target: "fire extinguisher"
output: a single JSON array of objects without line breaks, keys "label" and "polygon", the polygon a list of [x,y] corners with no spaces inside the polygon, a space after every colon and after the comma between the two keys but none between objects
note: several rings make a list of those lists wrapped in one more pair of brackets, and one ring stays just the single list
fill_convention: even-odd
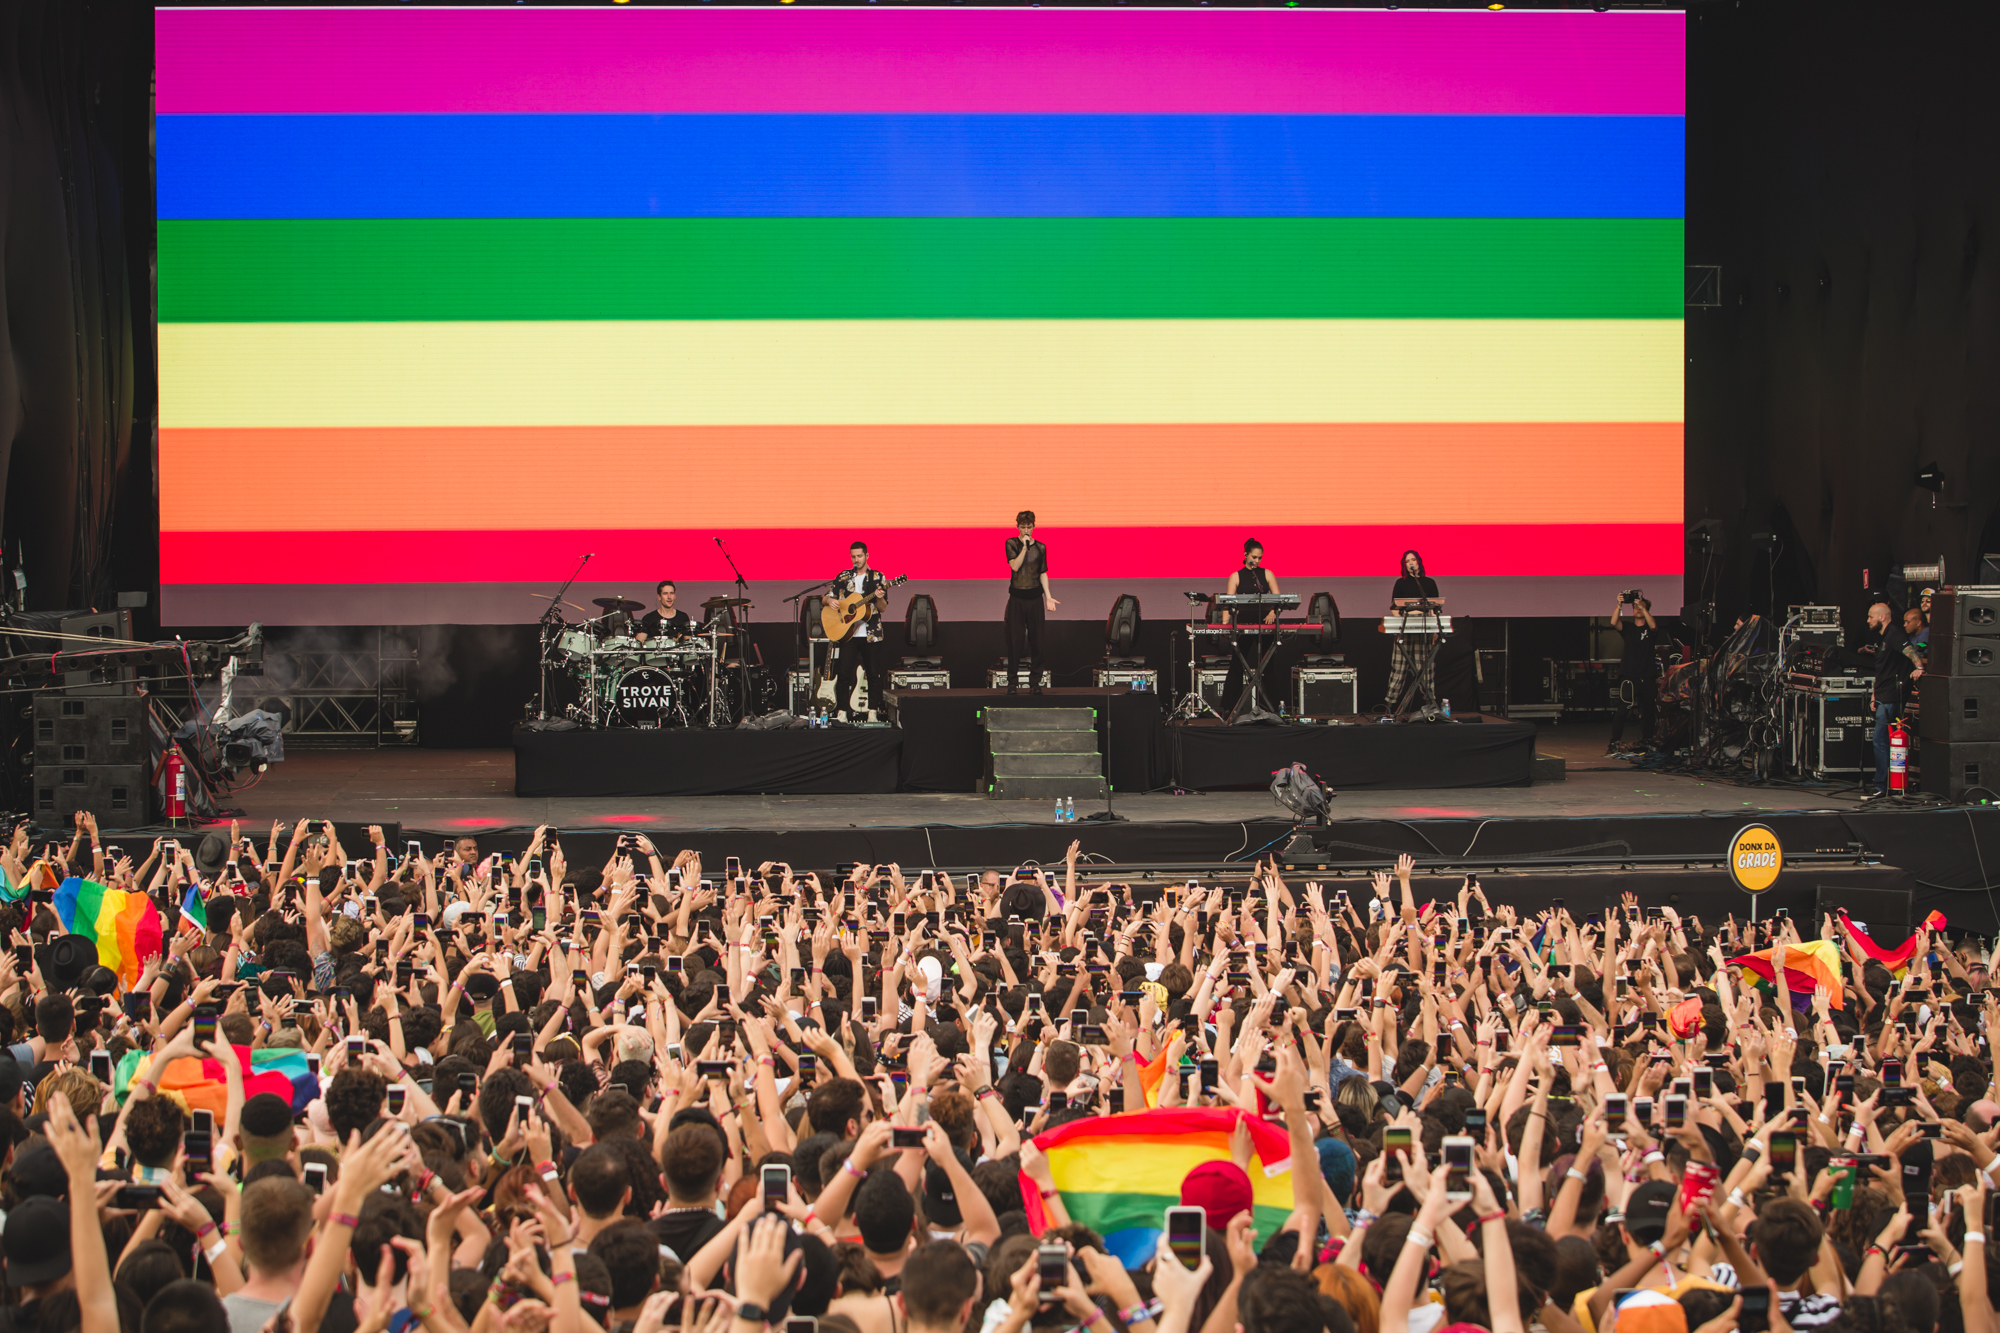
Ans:
[{"label": "fire extinguisher", "polygon": [[1902,719],[1892,719],[1887,726],[1889,749],[1889,789],[1899,795],[1907,790],[1910,734]]},{"label": "fire extinguisher", "polygon": [[185,819],[187,814],[185,761],[177,746],[170,746],[165,755],[162,767],[164,795],[164,816],[170,820]]}]

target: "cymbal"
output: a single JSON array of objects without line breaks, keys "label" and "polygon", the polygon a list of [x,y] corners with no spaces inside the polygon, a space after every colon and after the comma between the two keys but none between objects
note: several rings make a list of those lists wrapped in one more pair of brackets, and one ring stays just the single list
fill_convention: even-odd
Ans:
[{"label": "cymbal", "polygon": [[643,603],[620,597],[601,597],[592,599],[594,605],[608,612],[630,612],[643,610]]},{"label": "cymbal", "polygon": [[704,609],[741,607],[751,605],[751,599],[740,597],[722,597],[718,596],[705,600],[701,605]]},{"label": "cymbal", "polygon": [[[585,608],[563,598],[559,604],[581,613]],[[555,600],[556,595],[532,592],[528,595],[544,600]]]}]

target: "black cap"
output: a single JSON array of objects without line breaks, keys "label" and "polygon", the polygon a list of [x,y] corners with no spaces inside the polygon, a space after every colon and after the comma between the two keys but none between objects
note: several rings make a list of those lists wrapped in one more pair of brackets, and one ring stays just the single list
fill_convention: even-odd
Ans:
[{"label": "black cap", "polygon": [[1642,1244],[1651,1244],[1661,1239],[1665,1233],[1669,1213],[1680,1187],[1675,1182],[1647,1181],[1633,1190],[1626,1200],[1624,1226],[1634,1239]]},{"label": "black cap", "polygon": [[[920,1200],[924,1216],[932,1225],[948,1229],[963,1225],[963,1214],[955,1194],[949,1174],[944,1167],[932,1162],[926,1166]],[[970,1172],[973,1162],[963,1150],[953,1148],[961,1166]]]},{"label": "black cap", "polygon": [[20,1287],[52,1282],[70,1272],[72,1267],[68,1205],[60,1200],[38,1195],[26,1200],[8,1212],[3,1241],[6,1260],[6,1278],[9,1286]]}]

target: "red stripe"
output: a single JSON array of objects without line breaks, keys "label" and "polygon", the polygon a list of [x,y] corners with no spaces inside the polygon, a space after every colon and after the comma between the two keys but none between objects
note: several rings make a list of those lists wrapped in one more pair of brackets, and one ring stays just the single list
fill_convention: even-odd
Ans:
[{"label": "red stripe", "polygon": [[[546,580],[587,552],[596,553],[588,574],[593,581],[732,578],[714,539],[722,536],[747,580],[810,579],[845,565],[849,541],[866,540],[874,567],[922,579],[1002,578],[1007,529],[856,529],[709,531],[626,531],[168,532],[161,535],[162,584],[482,583]],[[1039,533],[1051,546],[1051,581],[1076,578],[1210,578],[1239,562],[1244,538],[1254,535],[1266,545],[1268,565],[1283,578],[1395,576],[1403,549],[1418,548],[1433,576],[1671,575],[1683,571],[1683,531],[1678,524],[1498,524],[1278,527],[1044,528]]]}]

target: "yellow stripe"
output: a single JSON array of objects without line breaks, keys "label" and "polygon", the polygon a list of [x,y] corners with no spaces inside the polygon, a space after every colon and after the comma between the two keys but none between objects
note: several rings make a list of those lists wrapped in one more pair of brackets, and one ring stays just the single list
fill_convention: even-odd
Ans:
[{"label": "yellow stripe", "polygon": [[1682,320],[891,320],[887,321],[775,321],[165,324],[159,330],[162,425],[167,428],[299,426],[1290,422],[1678,422],[1683,419]]},{"label": "yellow stripe", "polygon": [[[1056,1148],[1048,1157],[1055,1187],[1065,1192],[1122,1194],[1155,1191],[1178,1195],[1180,1184],[1189,1172],[1202,1163],[1230,1158],[1226,1145],[1208,1146],[1198,1143],[1135,1143],[1101,1142]],[[1266,1178],[1262,1165],[1254,1160],[1248,1170],[1256,1204],[1290,1210],[1294,1205],[1290,1171]]]}]

